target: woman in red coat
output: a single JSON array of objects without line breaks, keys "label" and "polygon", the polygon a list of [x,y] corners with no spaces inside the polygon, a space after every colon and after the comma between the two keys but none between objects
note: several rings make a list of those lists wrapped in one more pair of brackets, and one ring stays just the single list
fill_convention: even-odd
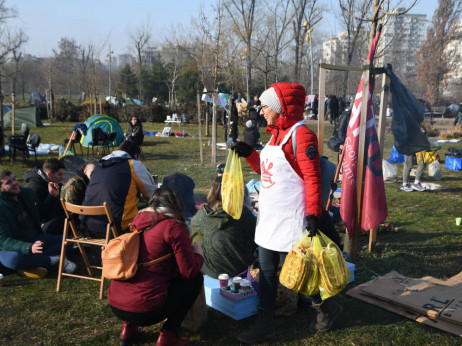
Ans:
[{"label": "woman in red coat", "polygon": [[163,261],[148,267],[140,267],[134,277],[125,281],[113,280],[108,289],[108,301],[115,315],[124,322],[120,338],[121,344],[128,343],[137,333],[137,326],[147,326],[159,323],[166,318],[157,341],[157,345],[187,345],[188,339],[178,339],[177,335],[186,314],[194,303],[202,288],[203,282],[203,277],[200,270],[204,261],[201,248],[196,244],[191,246],[186,225],[183,216],[183,204],[175,192],[166,186],[156,190],[150,199],[149,207],[139,212],[130,226],[140,230],[146,230],[141,234],[140,241],[139,263],[148,262],[171,253],[171,257]]}]

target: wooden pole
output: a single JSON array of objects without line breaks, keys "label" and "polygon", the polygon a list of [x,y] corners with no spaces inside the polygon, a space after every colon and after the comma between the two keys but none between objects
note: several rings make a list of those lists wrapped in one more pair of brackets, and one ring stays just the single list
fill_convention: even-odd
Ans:
[{"label": "wooden pole", "polygon": [[319,79],[319,83],[318,106],[318,131],[317,135],[318,139],[318,150],[320,155],[323,155],[324,139],[324,123],[325,105],[325,101],[322,99],[325,95],[325,86],[326,70],[320,66]]},{"label": "wooden pole", "polygon": [[211,161],[212,167],[216,167],[217,152],[217,148],[216,143],[217,145],[217,115],[216,117],[217,109],[217,94],[215,91],[213,94],[213,102],[212,123],[212,154]]},{"label": "wooden pole", "polygon": [[363,185],[364,164],[365,152],[365,139],[367,119],[368,104],[369,92],[370,62],[366,60],[363,75],[363,85],[362,96],[361,111],[359,132],[358,157],[357,164],[358,162],[356,180],[356,206],[351,250],[350,254],[353,261],[356,259],[356,255],[358,242],[358,237],[360,228]]},{"label": "wooden pole", "polygon": [[102,95],[100,94],[99,102],[100,114],[104,114],[102,112]]},{"label": "wooden pole", "polygon": [[14,91],[11,96],[12,98],[12,110],[11,127],[11,132],[13,136],[15,133],[15,96]]},{"label": "wooden pole", "polygon": [[71,135],[69,139],[63,154],[59,159],[62,157],[66,156],[66,154],[71,144],[73,139],[75,138],[75,134],[76,134],[75,130],[74,130]]},{"label": "wooden pole", "polygon": [[[385,105],[388,98],[389,86],[388,80],[386,74],[383,74],[382,77],[381,94],[380,109],[379,113],[378,130],[378,142],[379,142],[381,158],[383,158],[384,137],[386,124],[386,109]],[[372,252],[374,249],[376,244],[378,229],[378,227],[374,227],[374,228],[370,230],[369,239],[369,252]]]},{"label": "wooden pole", "polygon": [[203,149],[202,140],[201,121],[200,100],[200,95],[201,94],[197,93],[197,106],[198,124],[199,141],[200,153],[200,161],[202,166],[204,162],[203,159]]}]

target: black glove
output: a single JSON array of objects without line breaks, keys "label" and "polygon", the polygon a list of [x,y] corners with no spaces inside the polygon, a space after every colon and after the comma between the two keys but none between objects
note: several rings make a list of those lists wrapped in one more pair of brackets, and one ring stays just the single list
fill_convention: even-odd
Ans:
[{"label": "black glove", "polygon": [[253,149],[251,146],[244,142],[241,141],[239,142],[233,146],[231,146],[231,150],[234,150],[236,154],[240,157],[246,158],[252,154]]},{"label": "black glove", "polygon": [[313,214],[312,216],[311,214],[306,217],[307,224],[306,229],[308,230],[309,236],[309,237],[313,237],[316,236],[317,232],[318,224],[318,218],[316,218]]}]

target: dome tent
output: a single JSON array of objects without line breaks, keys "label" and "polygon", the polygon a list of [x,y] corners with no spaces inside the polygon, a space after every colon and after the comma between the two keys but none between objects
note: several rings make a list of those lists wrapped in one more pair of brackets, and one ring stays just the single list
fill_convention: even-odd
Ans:
[{"label": "dome tent", "polygon": [[100,114],[93,116],[89,118],[84,122],[87,127],[87,131],[86,135],[81,137],[81,144],[87,148],[92,140],[92,129],[99,127],[104,131],[110,134],[110,133],[114,132],[116,133],[116,137],[112,145],[118,146],[124,139],[124,133],[118,121],[106,115]]}]

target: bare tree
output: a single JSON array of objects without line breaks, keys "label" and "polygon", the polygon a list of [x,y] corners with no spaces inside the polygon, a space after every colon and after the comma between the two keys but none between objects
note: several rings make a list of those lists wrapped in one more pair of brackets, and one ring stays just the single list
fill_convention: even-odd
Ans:
[{"label": "bare tree", "polygon": [[416,55],[417,73],[417,78],[422,84],[426,86],[426,100],[432,103],[437,103],[441,95],[442,90],[446,81],[448,72],[451,70],[451,60],[446,51],[449,43],[454,39],[457,27],[459,23],[462,9],[462,5],[460,0],[438,0],[438,7],[435,12],[432,19],[432,23],[427,32],[427,38]]},{"label": "bare tree", "polygon": [[252,36],[254,31],[255,19],[256,0],[231,0],[224,3],[225,8],[233,23],[234,29],[237,34],[244,44],[245,46],[245,54],[247,81],[246,92],[247,102],[250,98],[250,94],[252,86],[252,63],[253,59],[252,52]]},{"label": "bare tree", "polygon": [[[321,16],[321,11],[317,4],[317,0],[291,0],[292,4],[293,18],[292,24],[293,28],[293,38],[295,42],[294,49],[294,78],[295,82],[300,83],[300,77],[302,57],[304,52],[303,48],[308,30],[312,28],[313,23],[317,22]],[[308,22],[306,26],[303,25],[305,21]]]},{"label": "bare tree", "polygon": [[136,57],[138,80],[139,85],[138,86],[139,96],[137,97],[141,99],[142,92],[141,77],[143,69],[143,57],[142,53],[144,48],[147,47],[150,42],[151,38],[151,24],[149,18],[147,21],[139,26],[132,32],[129,31],[128,35],[132,42]]},{"label": "bare tree", "polygon": [[58,43],[58,50],[53,50],[54,55],[57,68],[64,74],[65,81],[64,81],[68,96],[70,101],[73,90],[74,73],[77,55],[78,53],[78,46],[74,38],[67,38],[63,37]]},{"label": "bare tree", "polygon": [[[16,18],[16,12],[12,8],[8,8],[6,4],[6,0],[0,0],[0,94],[2,89],[1,82],[2,77],[4,77],[4,66],[10,57],[13,51],[19,51],[20,48],[28,39],[24,32],[20,29],[13,29],[8,24],[9,19]],[[0,126],[3,127],[3,109],[2,105],[3,99],[3,95],[0,95]]]}]

